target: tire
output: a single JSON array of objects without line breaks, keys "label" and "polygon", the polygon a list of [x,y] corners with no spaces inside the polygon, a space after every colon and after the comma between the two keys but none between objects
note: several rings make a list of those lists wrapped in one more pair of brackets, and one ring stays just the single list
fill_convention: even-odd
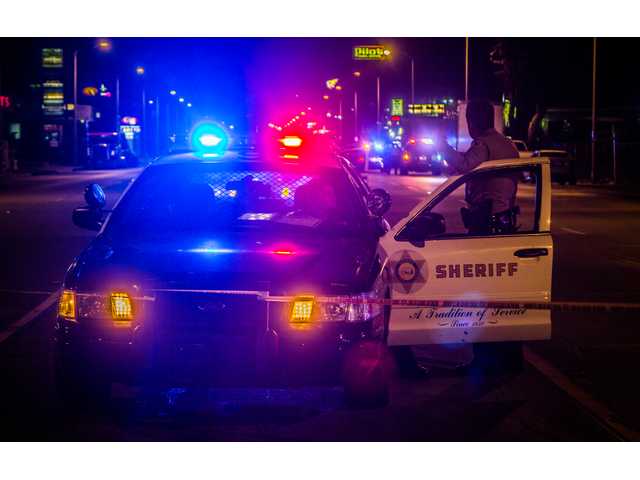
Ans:
[{"label": "tire", "polygon": [[56,392],[62,410],[76,413],[92,409],[102,409],[109,403],[111,392],[111,382],[105,373],[88,367],[86,363],[79,357],[63,351],[56,351],[54,357],[54,380]]},{"label": "tire", "polygon": [[478,343],[473,345],[474,359],[470,369],[477,372],[497,374],[508,373],[512,374],[521,372],[524,368],[524,364],[523,347],[522,342],[498,342],[494,343]]},{"label": "tire", "polygon": [[386,345],[382,342],[366,341],[355,345],[347,352],[343,367],[343,383],[345,403],[348,407],[356,409],[382,408],[388,405],[390,401],[390,387],[393,368],[393,361]]}]

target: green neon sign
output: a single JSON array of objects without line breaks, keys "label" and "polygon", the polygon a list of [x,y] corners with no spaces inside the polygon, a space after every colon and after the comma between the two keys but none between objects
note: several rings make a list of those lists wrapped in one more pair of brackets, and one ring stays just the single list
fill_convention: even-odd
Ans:
[{"label": "green neon sign", "polygon": [[391,103],[391,115],[394,116],[403,116],[404,112],[404,106],[403,99],[401,98],[392,98]]}]

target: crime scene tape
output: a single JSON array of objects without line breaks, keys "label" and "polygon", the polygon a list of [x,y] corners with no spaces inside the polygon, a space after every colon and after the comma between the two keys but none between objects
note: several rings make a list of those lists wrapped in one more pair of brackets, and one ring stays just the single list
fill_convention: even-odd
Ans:
[{"label": "crime scene tape", "polygon": [[[424,299],[400,299],[380,298],[361,296],[314,296],[310,294],[306,297],[312,297],[316,303],[335,303],[368,304],[387,306],[444,308],[448,307],[471,308],[531,309],[571,312],[597,313],[602,312],[640,312],[640,303],[565,301],[535,302],[493,301],[471,300],[446,300]],[[153,292],[176,292],[210,294],[241,295],[254,296],[263,301],[281,303],[291,303],[300,296],[283,296],[271,295],[266,291],[236,290],[210,290],[158,289]]]}]

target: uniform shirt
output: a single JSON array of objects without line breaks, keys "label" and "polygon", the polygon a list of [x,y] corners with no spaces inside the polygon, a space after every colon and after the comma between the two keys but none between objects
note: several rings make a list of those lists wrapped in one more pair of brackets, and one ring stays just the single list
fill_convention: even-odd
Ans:
[{"label": "uniform shirt", "polygon": [[[490,160],[519,158],[519,154],[512,142],[494,129],[490,129],[475,139],[467,152],[461,153],[450,147],[446,154],[447,161],[452,169],[461,174],[470,171],[483,162]],[[492,213],[504,212],[514,206],[517,188],[518,176],[514,174],[508,174],[502,175],[494,173],[490,175],[482,175],[467,182],[465,199],[472,206],[477,206],[486,200],[492,200]]]}]

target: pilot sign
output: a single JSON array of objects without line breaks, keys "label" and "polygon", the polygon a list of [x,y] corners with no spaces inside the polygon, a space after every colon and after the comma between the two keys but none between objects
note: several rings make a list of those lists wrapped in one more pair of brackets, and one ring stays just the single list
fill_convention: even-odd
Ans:
[{"label": "pilot sign", "polygon": [[391,53],[390,49],[382,45],[366,45],[362,46],[357,46],[353,47],[353,58],[356,60],[383,60],[391,57]]},{"label": "pilot sign", "polygon": [[393,289],[399,293],[408,294],[418,291],[427,281],[428,272],[426,260],[416,253],[408,250],[403,250],[395,253],[390,259],[389,262],[391,273]]}]

